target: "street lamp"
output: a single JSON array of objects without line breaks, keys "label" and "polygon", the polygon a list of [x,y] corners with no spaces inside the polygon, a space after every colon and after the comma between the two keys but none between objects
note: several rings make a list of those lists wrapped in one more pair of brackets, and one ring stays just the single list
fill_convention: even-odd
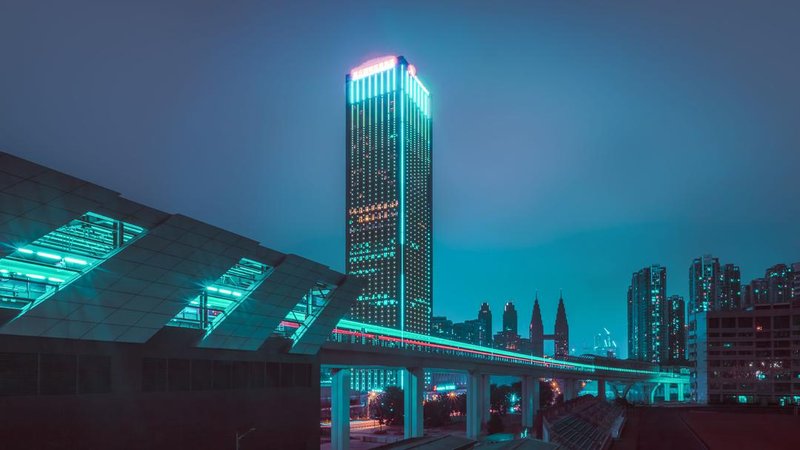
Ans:
[{"label": "street lamp", "polygon": [[246,436],[248,434],[256,430],[255,428],[250,428],[249,430],[242,434],[239,434],[238,430],[237,432],[236,430],[236,447],[235,445],[236,450],[240,450],[240,440]]}]

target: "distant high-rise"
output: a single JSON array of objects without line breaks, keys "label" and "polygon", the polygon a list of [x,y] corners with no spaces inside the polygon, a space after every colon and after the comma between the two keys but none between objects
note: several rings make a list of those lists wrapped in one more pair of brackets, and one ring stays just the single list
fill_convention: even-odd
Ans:
[{"label": "distant high-rise", "polygon": [[631,284],[628,289],[628,355],[630,359],[652,362],[660,362],[668,359],[668,328],[665,323],[667,316],[667,305],[666,294],[667,290],[666,268],[659,265],[654,265],[643,269],[633,274]]},{"label": "distant high-rise", "polygon": [[790,297],[792,301],[800,300],[800,262],[796,262],[791,265],[790,291]]},{"label": "distant high-rise", "polygon": [[719,259],[710,255],[705,255],[701,257],[694,259],[689,270],[689,308],[691,312],[702,311],[717,310],[720,293],[720,287],[721,275]]},{"label": "distant high-rise", "polygon": [[722,267],[721,280],[721,285],[719,295],[719,310],[734,310],[740,307],[742,293],[741,290],[741,278],[739,266],[732,264],[726,264]]},{"label": "distant high-rise", "polygon": [[503,326],[502,331],[507,332],[511,332],[518,335],[518,315],[513,302],[510,301],[505,304],[503,315]]},{"label": "distant high-rise", "polygon": [[432,130],[430,94],[418,77],[416,69],[400,56],[387,56],[368,61],[351,70],[346,79],[346,272],[367,279],[367,285],[352,308],[350,317],[359,321],[427,334],[431,332],[432,297]]},{"label": "distant high-rise", "polygon": [[446,338],[452,338],[453,334],[453,322],[444,316],[432,316],[431,331],[431,335]]},{"label": "distant high-rise", "polygon": [[481,345],[479,338],[481,325],[481,321],[478,319],[474,319],[463,322],[453,324],[453,338],[459,341],[474,344]]},{"label": "distant high-rise", "polygon": [[540,308],[538,300],[538,293],[537,293],[534,304],[529,329],[530,336],[529,334],[531,349],[531,354],[535,356],[544,356],[544,330]]},{"label": "distant high-rise", "polygon": [[788,302],[791,296],[791,269],[785,264],[776,264],[766,270],[765,278],[766,282],[767,298],[767,302],[771,304],[782,303]]},{"label": "distant high-rise", "polygon": [[483,302],[480,308],[477,319],[479,323],[478,340],[479,345],[486,346],[491,346],[492,342],[492,315],[488,302]]},{"label": "distant high-rise", "polygon": [[767,294],[767,283],[765,278],[757,278],[752,280],[749,284],[744,286],[742,292],[742,299],[741,306],[744,308],[751,307],[755,305],[768,303]]},{"label": "distant high-rise", "polygon": [[569,328],[563,299],[563,295],[560,295],[559,302],[557,309],[556,319],[554,329],[554,338],[555,356],[558,357],[569,356]]},{"label": "distant high-rise", "polygon": [[666,319],[667,329],[667,362],[679,363],[686,360],[686,329],[685,302],[683,297],[678,295],[671,295],[667,301],[667,315]]}]

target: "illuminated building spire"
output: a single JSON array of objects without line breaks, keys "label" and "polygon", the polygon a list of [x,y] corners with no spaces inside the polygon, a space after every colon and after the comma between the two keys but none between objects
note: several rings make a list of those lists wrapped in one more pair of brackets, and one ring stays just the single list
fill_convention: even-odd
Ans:
[{"label": "illuminated building spire", "polygon": [[538,298],[538,290],[536,294],[529,328],[531,345],[531,351],[533,356],[544,356],[544,331],[542,318]]},{"label": "illuminated building spire", "polygon": [[563,298],[563,293],[560,293],[559,303],[558,305],[554,330],[555,357],[569,356],[569,328]]}]

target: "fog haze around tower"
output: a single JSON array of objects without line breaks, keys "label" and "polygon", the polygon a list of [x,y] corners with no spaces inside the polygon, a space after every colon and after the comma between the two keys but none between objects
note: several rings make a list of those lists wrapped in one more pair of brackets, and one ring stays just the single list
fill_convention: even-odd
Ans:
[{"label": "fog haze around tower", "polygon": [[744,3],[715,0],[692,4],[625,2],[589,4],[514,2],[501,9],[482,2],[406,2],[394,5],[373,2],[291,3],[180,1],[7,1],[0,6],[0,149],[116,190],[164,211],[177,211],[344,271],[345,141],[342,75],[359,62],[387,54],[404,54],[416,65],[435,98],[436,152],[433,158],[435,313],[457,321],[473,319],[483,300],[491,304],[495,330],[500,329],[503,304],[512,298],[522,318],[529,318],[536,289],[548,332],[563,287],[572,347],[581,348],[604,326],[623,342],[626,331],[626,290],[634,270],[656,264],[669,268],[669,295],[680,295],[690,302],[687,268],[698,255],[710,254],[739,266],[742,282],[759,277],[777,261],[795,262],[800,251],[796,189],[800,163],[798,29],[800,10],[795,2]]}]

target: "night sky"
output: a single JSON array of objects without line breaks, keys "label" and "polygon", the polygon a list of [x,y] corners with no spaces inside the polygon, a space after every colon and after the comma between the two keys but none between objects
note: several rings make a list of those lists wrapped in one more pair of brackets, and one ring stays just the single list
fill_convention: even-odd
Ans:
[{"label": "night sky", "polygon": [[405,55],[432,93],[434,128],[434,311],[459,321],[475,317],[481,301],[490,301],[498,328],[503,304],[511,298],[519,307],[521,328],[526,330],[534,294],[538,289],[547,332],[552,332],[559,289],[563,288],[573,346],[580,351],[603,326],[610,328],[625,356],[626,292],[632,272],[655,262],[667,266],[669,293],[688,295],[688,267],[692,258],[708,252],[741,266],[744,282],[761,275],[770,264],[800,260],[800,85],[800,6],[729,2],[581,2],[504,3],[369,2],[153,1],[1,1],[0,6],[0,149],[117,190],[130,199],[172,212],[179,212],[253,238],[270,247],[315,259],[339,270],[344,269],[345,73],[364,60],[385,54]]}]

